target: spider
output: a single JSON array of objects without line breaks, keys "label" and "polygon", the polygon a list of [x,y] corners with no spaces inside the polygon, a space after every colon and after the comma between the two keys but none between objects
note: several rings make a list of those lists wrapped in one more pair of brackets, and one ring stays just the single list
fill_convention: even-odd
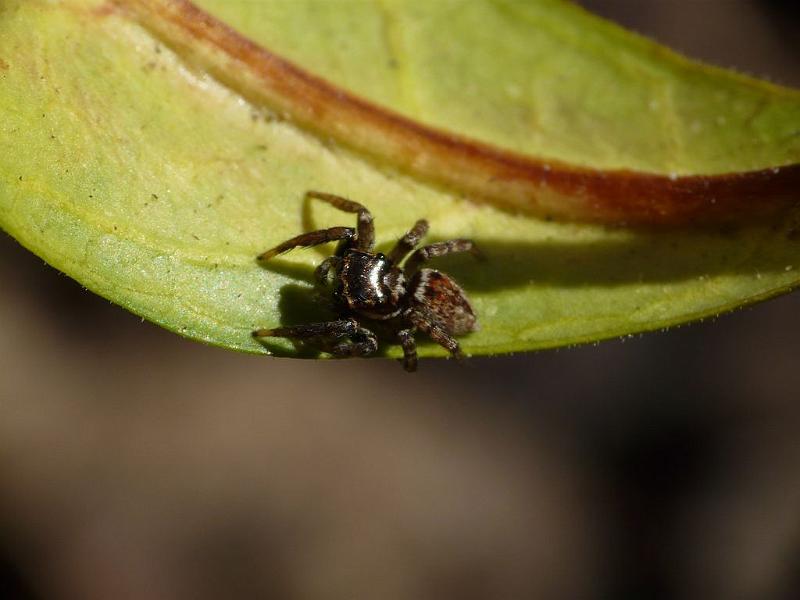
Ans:
[{"label": "spider", "polygon": [[422,218],[401,238],[387,255],[374,252],[374,227],[372,214],[361,204],[333,194],[309,191],[305,198],[321,200],[345,212],[357,214],[357,227],[334,227],[302,234],[284,242],[257,257],[257,261],[265,261],[298,247],[309,247],[333,241],[339,242],[334,254],[323,261],[315,270],[315,281],[318,289],[326,289],[333,282],[333,303],[339,318],[333,321],[253,331],[255,338],[278,337],[310,342],[323,351],[340,358],[372,355],[378,348],[378,337],[374,330],[400,344],[404,353],[403,364],[406,371],[413,372],[417,367],[415,332],[420,331],[445,348],[456,358],[463,357],[456,337],[479,329],[476,316],[464,292],[450,276],[433,269],[420,267],[431,258],[458,252],[469,252],[478,259],[482,257],[472,240],[458,239],[435,243],[414,250],[428,231],[429,223]]}]

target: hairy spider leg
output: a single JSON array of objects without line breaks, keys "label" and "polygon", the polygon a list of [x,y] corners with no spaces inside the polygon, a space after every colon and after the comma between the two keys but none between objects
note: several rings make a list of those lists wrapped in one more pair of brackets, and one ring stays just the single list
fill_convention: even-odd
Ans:
[{"label": "hairy spider leg", "polygon": [[327,229],[319,230],[302,234],[288,240],[271,249],[264,252],[256,258],[260,261],[266,261],[278,255],[298,247],[309,247],[339,240],[346,243],[352,240],[357,235],[353,227],[334,227]]},{"label": "hairy spider leg", "polygon": [[405,276],[410,277],[427,261],[432,258],[442,256],[453,253],[465,252],[469,252],[476,258],[482,259],[483,255],[472,240],[464,239],[455,239],[447,241],[435,243],[421,248],[415,251],[408,259],[404,267]]},{"label": "hairy spider leg", "polygon": [[333,321],[278,328],[257,330],[252,333],[253,337],[277,337],[300,340],[311,340],[323,351],[341,358],[361,356],[367,356],[374,353],[378,347],[378,341],[376,335],[369,330],[358,325],[354,318]]},{"label": "hairy spider leg", "polygon": [[397,337],[402,347],[404,355],[403,360],[403,367],[408,372],[414,372],[417,368],[417,358],[416,343],[413,334],[413,330],[409,329],[405,329],[397,332]]},{"label": "hairy spider leg", "polygon": [[398,241],[388,255],[388,259],[395,264],[396,264],[417,246],[423,237],[427,234],[429,227],[427,220],[422,219],[417,221],[413,227]]},{"label": "hairy spider leg", "polygon": [[361,204],[343,197],[323,192],[313,191],[306,191],[306,198],[314,198],[325,202],[345,212],[352,213],[357,213],[357,236],[355,242],[355,248],[365,252],[371,252],[374,246],[375,236],[373,218],[369,210]]},{"label": "hairy spider leg", "polygon": [[462,359],[463,355],[460,349],[460,346],[456,339],[445,330],[435,319],[421,311],[413,310],[408,314],[408,318],[415,327],[427,335],[434,341],[449,351],[454,358]]}]

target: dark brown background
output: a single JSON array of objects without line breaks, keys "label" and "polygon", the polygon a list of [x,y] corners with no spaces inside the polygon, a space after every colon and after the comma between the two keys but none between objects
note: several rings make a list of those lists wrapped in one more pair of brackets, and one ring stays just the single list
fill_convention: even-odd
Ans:
[{"label": "dark brown background", "polygon": [[[167,599],[242,598],[424,600],[606,598],[791,599],[800,587],[800,295],[794,294],[716,320],[663,333],[570,350],[467,362],[424,361],[415,377],[389,361],[305,362],[242,356],[188,342],[159,329],[90,294],[3,236],[0,240],[0,360],[0,598]],[[586,0],[588,7],[695,57],[800,87],[800,20],[796,2],[741,0]]]}]

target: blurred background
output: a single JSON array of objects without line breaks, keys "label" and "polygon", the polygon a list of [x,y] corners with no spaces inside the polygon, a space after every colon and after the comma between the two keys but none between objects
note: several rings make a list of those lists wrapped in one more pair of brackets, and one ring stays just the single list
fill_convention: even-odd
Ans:
[{"label": "blurred background", "polygon": [[[800,292],[714,320],[662,333],[574,349],[465,362],[423,361],[420,372],[410,377],[393,361],[291,361],[238,355],[180,339],[90,294],[0,233],[0,360],[0,599],[205,599],[230,598],[426,600],[698,598],[790,600],[800,594]],[[800,11],[795,0],[584,0],[588,8],[699,59],[800,88]]]}]

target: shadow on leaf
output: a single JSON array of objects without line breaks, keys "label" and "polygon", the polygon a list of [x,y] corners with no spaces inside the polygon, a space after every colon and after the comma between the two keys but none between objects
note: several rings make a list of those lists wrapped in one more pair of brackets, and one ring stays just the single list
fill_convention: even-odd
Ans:
[{"label": "shadow on leaf", "polygon": [[792,253],[762,241],[776,234],[770,231],[750,229],[715,234],[699,233],[657,233],[633,234],[629,239],[572,244],[561,241],[544,241],[532,243],[477,238],[477,243],[488,259],[483,263],[476,263],[468,257],[456,255],[443,257],[430,264],[452,275],[468,290],[489,292],[535,284],[551,284],[561,287],[590,287],[635,284],[668,284],[694,279],[730,275],[775,273],[800,267],[800,239]]},{"label": "shadow on leaf", "polygon": [[[704,232],[633,232],[623,240],[567,243],[560,241],[519,242],[495,239],[475,239],[488,260],[478,262],[466,255],[452,255],[435,259],[428,265],[452,275],[469,291],[496,291],[534,284],[550,284],[570,287],[660,283],[664,284],[699,278],[748,273],[772,273],[800,267],[800,239],[789,225],[779,228],[756,227]],[[313,282],[313,267],[280,259],[261,264],[263,268],[299,281]],[[776,235],[783,235],[796,242],[796,251],[788,253],[783,246],[776,250],[776,246],[762,242]]]}]

